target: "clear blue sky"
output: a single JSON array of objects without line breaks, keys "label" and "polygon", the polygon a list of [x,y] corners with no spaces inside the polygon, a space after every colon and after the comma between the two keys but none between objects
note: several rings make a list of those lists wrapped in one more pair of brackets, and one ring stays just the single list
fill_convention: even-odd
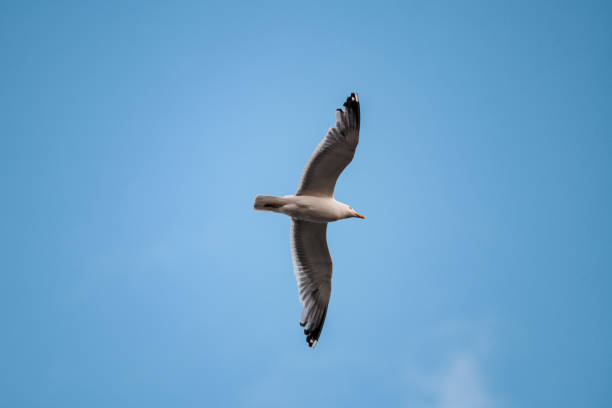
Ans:
[{"label": "clear blue sky", "polygon": [[[0,7],[0,178],[2,187],[0,305],[0,406],[7,407],[412,407],[421,408],[612,407],[612,74],[612,6],[607,2],[345,2],[211,3],[196,1],[159,4],[131,2],[4,2]],[[334,262],[333,291],[327,321],[316,350],[307,349],[298,321],[300,310],[289,250],[289,220],[282,215],[253,212],[252,201],[257,193],[282,195],[294,193],[305,161],[333,121],[334,111],[353,90],[359,92],[362,109],[361,141],[355,159],[339,180],[335,196],[368,217],[331,224],[327,234]]]}]

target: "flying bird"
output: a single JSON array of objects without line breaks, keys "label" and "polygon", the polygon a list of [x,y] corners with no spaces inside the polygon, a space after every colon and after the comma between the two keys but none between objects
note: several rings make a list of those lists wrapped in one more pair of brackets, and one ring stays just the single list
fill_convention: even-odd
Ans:
[{"label": "flying bird", "polygon": [[303,171],[298,189],[296,194],[282,197],[257,195],[254,204],[254,210],[277,212],[291,216],[291,251],[300,300],[303,306],[300,323],[305,329],[306,341],[309,347],[314,347],[319,339],[326,316],[331,293],[332,261],[327,244],[326,233],[328,223],[351,217],[366,218],[351,207],[334,199],[334,190],[337,179],[344,169],[353,159],[359,139],[360,119],[360,107],[357,93],[352,93],[343,105],[346,110],[336,109],[336,126],[331,128],[313,152]]}]

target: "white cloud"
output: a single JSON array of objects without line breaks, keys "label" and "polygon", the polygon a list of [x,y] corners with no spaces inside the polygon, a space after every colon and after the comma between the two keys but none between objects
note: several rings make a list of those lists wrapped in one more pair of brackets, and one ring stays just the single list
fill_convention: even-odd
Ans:
[{"label": "white cloud", "polygon": [[435,358],[424,361],[419,358],[408,364],[407,377],[407,405],[431,408],[499,408],[504,405],[501,400],[490,387],[483,364],[493,347],[493,343],[490,330],[491,324],[484,323],[476,324],[463,321],[452,321],[440,324],[423,333],[423,347],[432,352]]},{"label": "white cloud", "polygon": [[[491,392],[486,386],[482,369],[476,354],[468,352],[462,352],[455,354],[445,361],[441,368],[432,374],[425,371],[411,371],[408,376],[408,382],[413,391],[412,396],[416,396],[422,406],[438,408],[498,408],[499,406]],[[414,400],[407,405],[414,406]]]},{"label": "white cloud", "polygon": [[437,407],[442,408],[494,408],[493,398],[486,389],[483,381],[483,377],[477,359],[472,355],[466,353],[462,353],[453,357],[449,364],[441,375],[437,390]]}]

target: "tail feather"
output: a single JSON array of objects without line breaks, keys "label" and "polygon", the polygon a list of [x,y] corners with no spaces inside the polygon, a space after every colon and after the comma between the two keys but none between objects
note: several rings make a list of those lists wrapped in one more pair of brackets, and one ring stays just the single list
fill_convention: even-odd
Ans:
[{"label": "tail feather", "polygon": [[257,195],[255,199],[254,206],[254,210],[265,211],[276,211],[286,204],[285,199],[281,197],[260,195]]}]

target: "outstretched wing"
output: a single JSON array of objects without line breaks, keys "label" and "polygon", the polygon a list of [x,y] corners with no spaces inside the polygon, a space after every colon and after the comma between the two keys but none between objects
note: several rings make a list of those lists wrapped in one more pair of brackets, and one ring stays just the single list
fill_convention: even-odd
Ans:
[{"label": "outstretched wing", "polygon": [[345,110],[337,109],[336,114],[336,126],[329,129],[327,134],[314,151],[303,171],[299,187],[296,195],[307,195],[325,197],[333,197],[334,190],[337,179],[346,166],[352,161],[359,139],[360,117],[360,107],[357,93],[352,93],[344,104]]},{"label": "outstretched wing", "polygon": [[299,325],[305,326],[306,341],[310,347],[314,347],[319,339],[325,319],[331,292],[332,262],[327,245],[326,236],[327,223],[314,223],[293,219],[291,227],[291,247],[295,274],[298,286],[300,300],[303,305],[303,309]]}]

